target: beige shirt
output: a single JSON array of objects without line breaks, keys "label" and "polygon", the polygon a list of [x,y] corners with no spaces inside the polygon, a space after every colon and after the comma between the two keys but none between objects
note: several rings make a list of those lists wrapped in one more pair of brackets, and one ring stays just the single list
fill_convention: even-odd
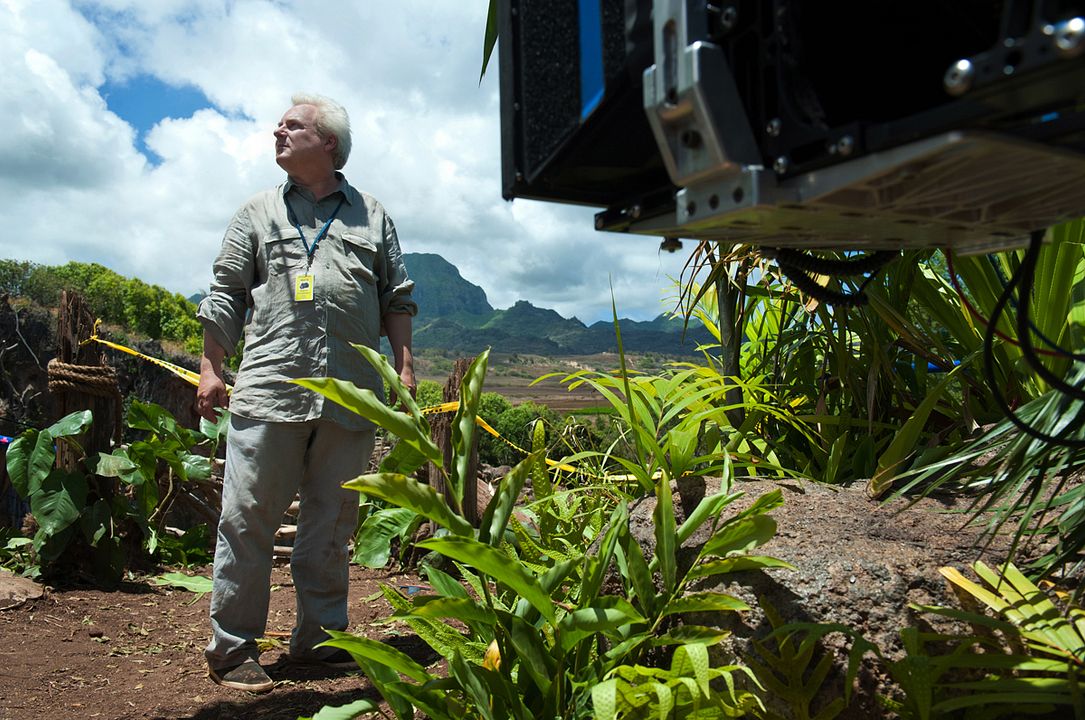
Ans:
[{"label": "beige shirt", "polygon": [[[210,335],[231,355],[244,332],[243,358],[230,401],[230,411],[246,418],[274,422],[297,422],[324,417],[354,430],[371,427],[370,423],[319,394],[289,382],[296,378],[331,377],[350,381],[383,397],[383,384],[377,373],[350,343],[378,348],[382,316],[389,313],[417,314],[417,307],[410,295],[414,284],[406,274],[394,225],[378,201],[352,188],[340,175],[339,189],[317,203],[309,192],[289,181],[253,197],[236,213],[227,230],[216,261],[210,293],[200,304],[197,315]],[[301,237],[312,247],[318,232],[343,200],[326,234],[309,257]],[[313,299],[298,299],[298,279],[309,277]]]}]

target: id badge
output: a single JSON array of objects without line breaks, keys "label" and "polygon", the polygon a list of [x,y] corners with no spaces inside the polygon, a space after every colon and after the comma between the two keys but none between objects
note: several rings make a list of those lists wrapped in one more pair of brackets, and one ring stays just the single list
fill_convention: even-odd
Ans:
[{"label": "id badge", "polygon": [[315,278],[311,275],[301,275],[296,277],[295,286],[295,301],[299,302],[308,301],[312,301],[314,297],[313,286]]}]

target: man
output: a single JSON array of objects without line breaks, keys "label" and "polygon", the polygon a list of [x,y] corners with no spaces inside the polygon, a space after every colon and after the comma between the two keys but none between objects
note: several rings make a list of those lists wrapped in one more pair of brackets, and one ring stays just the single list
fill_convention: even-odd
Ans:
[{"label": "man", "polygon": [[233,216],[215,264],[211,292],[200,304],[198,316],[204,326],[204,347],[196,405],[201,416],[214,420],[216,408],[228,405],[222,362],[245,333],[244,357],[229,402],[232,417],[227,443],[222,508],[215,555],[211,613],[212,638],[205,652],[211,679],[223,686],[257,692],[269,691],[274,684],[259,663],[256,642],[266,628],[274,534],[296,493],[301,499],[291,566],[297,598],[297,616],[289,647],[291,660],[341,668],[355,667],[347,652],[314,647],[328,637],[323,629],[347,629],[348,544],[357,523],[358,495],[340,486],[365,472],[374,444],[374,429],[367,421],[289,380],[306,377],[336,377],[383,394],[381,378],[349,343],[361,343],[376,349],[382,332],[388,335],[400,379],[413,393],[415,385],[410,328],[416,309],[393,223],[378,202],[350,186],[340,172],[350,152],[350,122],[342,106],[322,96],[297,95],[274,131],[276,160],[289,177],[281,186],[254,196]]}]

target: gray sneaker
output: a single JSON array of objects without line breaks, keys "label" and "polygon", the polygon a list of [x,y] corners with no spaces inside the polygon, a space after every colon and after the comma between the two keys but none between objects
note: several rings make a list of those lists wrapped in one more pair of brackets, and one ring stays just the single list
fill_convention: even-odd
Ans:
[{"label": "gray sneaker", "polygon": [[274,681],[272,681],[258,662],[252,659],[248,659],[240,664],[219,669],[209,667],[208,675],[216,683],[225,687],[256,693],[266,692],[274,688]]}]

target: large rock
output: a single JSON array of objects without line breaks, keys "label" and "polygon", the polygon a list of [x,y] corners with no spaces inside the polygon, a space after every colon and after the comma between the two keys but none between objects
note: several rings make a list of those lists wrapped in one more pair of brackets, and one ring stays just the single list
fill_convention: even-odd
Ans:
[{"label": "large rock", "polygon": [[[772,629],[757,601],[764,596],[787,622],[841,623],[854,629],[895,659],[902,653],[898,632],[917,619],[908,603],[956,605],[938,569],[944,565],[965,566],[981,556],[982,530],[965,524],[970,516],[961,512],[969,506],[963,501],[923,499],[910,506],[904,500],[886,505],[869,500],[863,487],[839,488],[806,482],[738,481],[733,489],[747,494],[724,510],[723,518],[742,510],[758,497],[778,487],[783,489],[785,504],[770,514],[779,523],[776,537],[757,551],[790,562],[796,570],[749,571],[725,576],[726,581],[697,589],[726,591],[742,599],[755,609],[736,618],[712,618],[735,631],[735,652],[748,652],[752,638],[765,638]],[[861,672],[856,696],[840,718],[874,718],[884,716],[874,693],[889,691],[886,678],[868,661]],[[719,492],[719,479],[687,479],[675,488],[675,509],[679,524],[705,494]],[[654,498],[646,498],[631,509],[632,532],[646,550],[654,544]],[[837,653],[836,672],[824,688],[824,700],[841,695],[847,644],[840,635],[829,637],[829,651]],[[1009,539],[1000,536],[982,552],[987,564],[1004,560]],[[694,547],[705,539],[704,533],[687,541],[686,548]]]}]

